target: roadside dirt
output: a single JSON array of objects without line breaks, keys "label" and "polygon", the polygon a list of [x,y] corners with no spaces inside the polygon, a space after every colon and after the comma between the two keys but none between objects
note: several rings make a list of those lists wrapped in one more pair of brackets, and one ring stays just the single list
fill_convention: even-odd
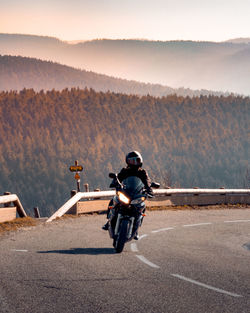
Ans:
[{"label": "roadside dirt", "polygon": [[24,227],[28,227],[35,226],[39,223],[33,218],[29,217],[24,217],[26,218],[16,218],[15,220],[7,222],[0,223],[0,235],[5,232],[10,231],[16,230],[19,228]]},{"label": "roadside dirt", "polygon": [[207,205],[193,206],[189,205],[179,206],[159,206],[151,207],[147,208],[148,211],[161,210],[175,210],[173,211],[180,210],[213,210],[232,209],[250,209],[250,205],[248,204],[238,204],[234,205],[230,204],[221,204],[219,205]]}]

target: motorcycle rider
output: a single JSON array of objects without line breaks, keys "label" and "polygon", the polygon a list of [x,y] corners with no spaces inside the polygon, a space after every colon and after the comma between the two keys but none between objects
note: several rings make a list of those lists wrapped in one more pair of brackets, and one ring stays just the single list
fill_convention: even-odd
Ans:
[{"label": "motorcycle rider", "polygon": [[[144,185],[147,193],[151,195],[153,194],[152,188],[150,187],[151,183],[151,181],[146,170],[142,168],[143,160],[142,156],[141,155],[138,151],[132,151],[127,154],[125,160],[127,164],[127,168],[122,168],[118,175],[118,178],[121,183],[124,179],[125,179],[131,176],[135,176],[139,178],[140,178]],[[110,202],[108,207],[107,218],[109,218],[109,213],[111,208],[112,210],[113,206],[113,198]],[[104,226],[101,228],[104,230],[108,230],[109,224],[109,219]],[[134,238],[134,239],[138,240],[138,233]],[[110,187],[114,187],[112,183],[111,183]]]}]

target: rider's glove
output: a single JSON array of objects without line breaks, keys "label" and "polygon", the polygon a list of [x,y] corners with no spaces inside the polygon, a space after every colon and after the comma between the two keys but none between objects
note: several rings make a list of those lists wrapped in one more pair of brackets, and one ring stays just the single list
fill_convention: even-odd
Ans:
[{"label": "rider's glove", "polygon": [[148,187],[146,190],[147,194],[152,197],[153,197],[153,191],[151,187]]},{"label": "rider's glove", "polygon": [[115,180],[114,178],[110,184],[109,188],[116,188],[116,184],[117,185]]}]

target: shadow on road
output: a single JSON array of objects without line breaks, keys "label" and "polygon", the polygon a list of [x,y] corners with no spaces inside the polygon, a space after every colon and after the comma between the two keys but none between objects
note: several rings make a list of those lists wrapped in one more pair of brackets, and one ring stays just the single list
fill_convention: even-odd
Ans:
[{"label": "shadow on road", "polygon": [[243,245],[244,248],[250,251],[250,243],[247,243]]},{"label": "shadow on road", "polygon": [[64,250],[55,250],[41,251],[37,251],[37,253],[45,254],[48,253],[53,253],[66,254],[85,255],[100,255],[115,254],[115,252],[113,248],[70,248],[72,249]]}]

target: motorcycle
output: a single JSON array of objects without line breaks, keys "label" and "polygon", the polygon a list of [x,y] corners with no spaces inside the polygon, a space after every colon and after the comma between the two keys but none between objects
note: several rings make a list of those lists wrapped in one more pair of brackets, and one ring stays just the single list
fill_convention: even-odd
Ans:
[{"label": "motorcycle", "polygon": [[[116,174],[110,172],[109,177],[113,179],[113,180],[110,186],[115,187],[116,191],[116,195],[112,198],[112,205],[108,208],[110,209],[109,216],[109,224],[108,229],[110,237],[113,239],[113,245],[117,253],[121,253],[124,249],[125,243],[131,241],[136,235],[137,237],[138,229],[142,224],[143,218],[145,215],[145,200],[150,197],[152,199],[153,195],[147,193],[144,185],[140,178],[135,176],[131,176],[123,180],[121,184]],[[159,188],[160,184],[152,182],[151,187],[154,188]]]}]

